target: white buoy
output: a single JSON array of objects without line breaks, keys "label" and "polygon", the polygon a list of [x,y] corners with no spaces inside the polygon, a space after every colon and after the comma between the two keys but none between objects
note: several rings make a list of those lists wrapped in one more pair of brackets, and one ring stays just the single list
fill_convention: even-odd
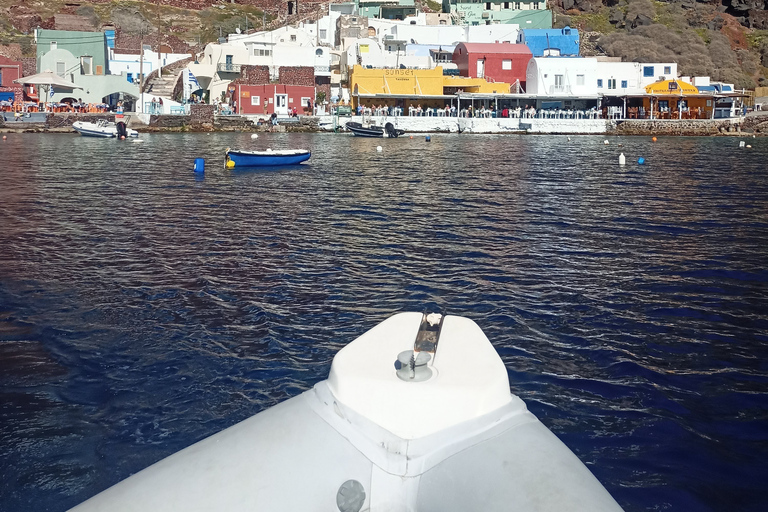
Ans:
[{"label": "white buoy", "polygon": [[608,140],[604,140],[604,145],[609,145],[609,141]]},{"label": "white buoy", "polygon": [[752,148],[752,146],[750,145],[746,145],[746,148]]},{"label": "white buoy", "polygon": [[567,137],[567,141],[570,141],[571,140],[570,137]]},{"label": "white buoy", "polygon": [[739,143],[739,147],[741,148],[745,147],[745,141],[740,141]]},{"label": "white buoy", "polygon": [[382,146],[377,146],[376,150],[378,151],[376,152],[382,152],[383,150]]},{"label": "white buoy", "polygon": [[619,165],[625,165],[626,161],[625,155],[622,152],[619,156]]},{"label": "white buoy", "polygon": [[273,150],[271,148],[267,148],[266,150],[267,152],[271,152]]},{"label": "white buoy", "polygon": [[255,133],[251,135],[251,139],[256,139],[258,138],[258,134]]}]

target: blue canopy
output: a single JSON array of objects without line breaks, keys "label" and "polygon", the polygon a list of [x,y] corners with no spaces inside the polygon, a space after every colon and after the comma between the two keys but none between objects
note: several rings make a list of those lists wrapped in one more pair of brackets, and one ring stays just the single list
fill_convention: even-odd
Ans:
[{"label": "blue canopy", "polygon": [[15,97],[14,92],[0,92],[0,101],[9,101],[13,102]]}]

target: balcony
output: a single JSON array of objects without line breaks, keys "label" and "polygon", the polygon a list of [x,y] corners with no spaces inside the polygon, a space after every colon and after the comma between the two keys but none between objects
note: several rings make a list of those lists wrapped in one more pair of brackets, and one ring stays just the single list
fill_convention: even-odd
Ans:
[{"label": "balcony", "polygon": [[571,87],[567,85],[551,85],[549,88],[549,93],[550,95],[557,94],[568,94],[568,95],[572,94]]},{"label": "balcony", "polygon": [[314,67],[314,71],[315,75],[327,76],[331,74],[331,70],[329,65],[315,65]]},{"label": "balcony", "polygon": [[225,63],[219,63],[217,66],[217,71],[220,73],[234,73],[239,74],[241,71],[241,64]]}]

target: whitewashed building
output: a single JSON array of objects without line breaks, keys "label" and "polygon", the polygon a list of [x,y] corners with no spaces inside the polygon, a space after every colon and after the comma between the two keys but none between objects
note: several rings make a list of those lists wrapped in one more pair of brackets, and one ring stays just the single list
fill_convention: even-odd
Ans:
[{"label": "whitewashed building", "polygon": [[568,57],[538,57],[530,60],[526,74],[527,93],[532,95],[567,98],[578,97],[615,96],[637,95],[644,94],[646,86],[660,80],[677,78],[677,65],[673,63],[648,63],[626,62],[589,57],[584,58]]}]

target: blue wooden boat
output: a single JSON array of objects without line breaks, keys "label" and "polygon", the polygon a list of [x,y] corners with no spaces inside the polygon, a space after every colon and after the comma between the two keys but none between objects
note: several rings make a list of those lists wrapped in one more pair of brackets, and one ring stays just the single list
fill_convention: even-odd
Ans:
[{"label": "blue wooden boat", "polygon": [[247,167],[268,167],[299,164],[309,159],[311,155],[310,150],[274,150],[268,149],[264,151],[257,151],[235,150],[227,149],[226,154],[226,164],[227,168]]}]

